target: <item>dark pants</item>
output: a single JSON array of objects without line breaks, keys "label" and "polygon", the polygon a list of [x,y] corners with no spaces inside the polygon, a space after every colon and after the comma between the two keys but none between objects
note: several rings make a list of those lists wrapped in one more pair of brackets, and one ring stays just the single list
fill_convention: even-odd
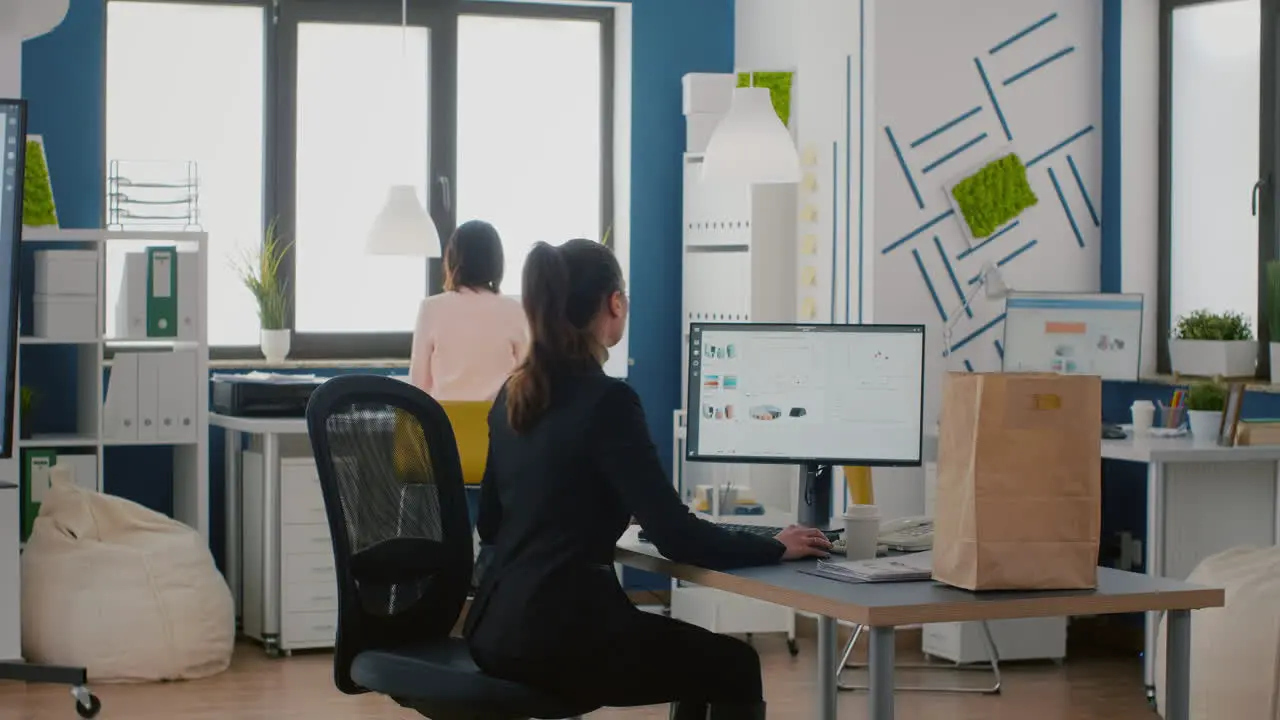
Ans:
[{"label": "dark pants", "polygon": [[496,658],[472,648],[476,663],[488,674],[537,688],[569,701],[603,707],[629,707],[664,704],[673,702],[747,705],[763,701],[760,660],[755,650],[743,641],[662,616],[636,611],[625,628],[603,632],[608,651],[579,656],[533,659]]}]

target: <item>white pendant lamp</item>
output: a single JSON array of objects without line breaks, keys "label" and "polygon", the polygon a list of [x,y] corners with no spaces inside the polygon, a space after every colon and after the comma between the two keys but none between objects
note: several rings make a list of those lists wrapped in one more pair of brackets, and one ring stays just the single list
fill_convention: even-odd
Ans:
[{"label": "white pendant lamp", "polygon": [[385,205],[376,217],[368,238],[366,252],[373,255],[386,255],[436,258],[441,256],[441,242],[435,223],[425,210],[417,195],[416,189],[409,185],[397,185],[390,188]]},{"label": "white pendant lamp", "polygon": [[746,87],[734,89],[729,110],[712,135],[704,155],[702,172],[704,180],[742,184],[769,184],[798,183],[802,177],[799,157],[790,133],[775,111],[768,88]]},{"label": "white pendant lamp", "polygon": [[[375,219],[366,244],[366,253],[373,255],[383,255],[437,258],[442,255],[441,240],[435,224],[419,198],[415,186],[403,184],[391,186],[385,204]],[[407,37],[407,0],[402,0],[402,30]],[[402,38],[402,54],[408,40]],[[409,87],[407,80],[402,86]]]},{"label": "white pendant lamp", "polygon": [[50,32],[63,22],[69,8],[69,0],[0,0],[0,36],[16,37],[20,40],[27,40],[42,36]]}]

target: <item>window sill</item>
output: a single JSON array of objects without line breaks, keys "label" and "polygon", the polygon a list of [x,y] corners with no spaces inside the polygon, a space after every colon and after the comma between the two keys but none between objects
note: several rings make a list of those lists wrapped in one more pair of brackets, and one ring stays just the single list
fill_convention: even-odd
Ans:
[{"label": "window sill", "polygon": [[[1182,376],[1177,376],[1170,374],[1156,374],[1158,375],[1143,376],[1139,382],[1143,384],[1178,386],[1182,386],[1207,378],[1201,378]],[[1280,394],[1280,384],[1272,384],[1256,378],[1241,378],[1237,379],[1227,379],[1223,382],[1244,382],[1248,392],[1258,392],[1274,394]]]},{"label": "window sill", "polygon": [[320,359],[288,360],[278,363],[268,363],[264,358],[254,359],[221,359],[209,361],[209,369],[214,370],[258,370],[262,371],[281,370],[317,370],[340,369],[408,369],[409,361],[400,359],[346,359],[328,360]]}]

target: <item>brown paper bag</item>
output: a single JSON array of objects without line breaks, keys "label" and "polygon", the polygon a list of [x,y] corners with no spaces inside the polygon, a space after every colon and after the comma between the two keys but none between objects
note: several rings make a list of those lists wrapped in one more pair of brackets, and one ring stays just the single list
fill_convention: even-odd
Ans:
[{"label": "brown paper bag", "polygon": [[940,582],[970,590],[1095,589],[1101,520],[1101,382],[1098,377],[1030,374],[981,374],[953,373],[946,376],[940,420],[932,577]]}]

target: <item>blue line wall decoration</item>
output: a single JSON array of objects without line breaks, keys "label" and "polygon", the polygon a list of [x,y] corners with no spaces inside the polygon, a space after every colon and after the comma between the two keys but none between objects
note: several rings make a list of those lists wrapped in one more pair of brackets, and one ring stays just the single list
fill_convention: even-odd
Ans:
[{"label": "blue line wall decoration", "polygon": [[1003,361],[1004,355],[1004,349],[1001,340],[997,339],[998,340],[994,340],[994,347],[999,358]]},{"label": "blue line wall decoration", "polygon": [[1031,25],[1017,32],[1008,38],[995,45],[989,50],[989,54],[993,55],[1004,49],[1038,29],[1059,17],[1057,12],[1053,12],[1047,16],[1037,21]]},{"label": "blue line wall decoration", "polygon": [[935,234],[933,238],[935,247],[938,253],[941,258],[948,276],[957,295],[958,301],[964,304],[964,310],[968,318],[973,318],[974,314],[972,308],[963,302],[966,296],[952,265],[938,235]]},{"label": "blue line wall decoration", "polygon": [[974,372],[974,367],[969,359],[965,359],[963,362],[965,368],[967,372],[972,373]]},{"label": "blue line wall decoration", "polygon": [[1023,70],[1016,73],[1003,81],[1003,86],[1008,86],[1030,75],[1036,71],[1070,54],[1075,51],[1075,47],[1071,46],[1055,53],[1046,58],[1035,63]]},{"label": "blue line wall decoration", "polygon": [[920,209],[924,209],[925,206],[917,185],[891,129],[886,125],[885,132],[890,144],[917,204]]},{"label": "blue line wall decoration", "polygon": [[1100,227],[1100,219],[1094,205],[1074,158],[1068,154],[1067,161],[1090,215],[1093,223],[1095,227]]},{"label": "blue line wall decoration", "polygon": [[972,147],[980,143],[987,138],[987,133],[984,132],[959,146],[923,168],[921,173],[928,174],[943,164]]},{"label": "blue line wall decoration", "polygon": [[954,210],[949,209],[929,220],[906,235],[882,250],[882,254],[887,254],[902,245],[933,227],[946,218],[954,215]]},{"label": "blue line wall decoration", "polygon": [[838,177],[839,169],[838,155],[839,149],[838,142],[832,141],[831,172],[832,211],[831,216],[831,260],[830,305],[830,323],[836,323],[838,250],[838,235],[839,227],[837,217],[834,209],[839,207],[838,203],[839,191]]},{"label": "blue line wall decoration", "polygon": [[951,352],[953,353],[968,345],[1001,323],[1006,319],[1006,313],[1002,312],[967,335],[960,340],[952,344]]},{"label": "blue line wall decoration", "polygon": [[1083,237],[1059,182],[1053,168],[1048,168],[1048,174],[1065,213],[1078,244],[1082,249],[1085,245]]},{"label": "blue line wall decoration", "polygon": [[1019,226],[1021,220],[1015,220],[1007,225],[981,241],[981,242],[963,251],[957,256],[957,260],[963,260],[989,244],[1008,232]]},{"label": "blue line wall decoration", "polygon": [[917,267],[941,319],[945,323],[948,319],[947,314],[934,285],[924,264],[921,256],[918,250],[913,249],[912,254]]},{"label": "blue line wall decoration", "polygon": [[974,58],[974,62],[989,99],[998,118],[1007,140],[1012,141],[1013,137],[1008,123],[1002,110],[980,58]]},{"label": "blue line wall decoration", "polygon": [[[846,57],[846,106],[845,129],[845,186],[850,188],[852,171],[851,143],[852,123],[852,55]],[[850,319],[850,300],[852,295],[850,281],[851,211],[851,203],[845,202],[845,289],[845,308],[844,317],[847,324]],[[863,260],[862,248],[860,242],[857,260],[859,270],[858,299],[858,315],[861,323],[862,285],[861,279]],[[837,206],[833,206],[833,213]]]},{"label": "blue line wall decoration", "polygon": [[[996,267],[1003,267],[1038,244],[1038,240],[1033,239],[1013,251],[996,262]],[[981,272],[968,280],[968,284],[973,285],[977,284],[981,277]]]},{"label": "blue line wall decoration", "polygon": [[1043,152],[1037,155],[1025,164],[1028,168],[1032,167],[1046,158],[1055,153],[1079,139],[1090,133],[1095,129],[1093,124],[1077,132]]},{"label": "blue line wall decoration", "polygon": [[910,148],[915,148],[957,125],[967,119],[977,114],[983,109],[980,105],[975,107],[935,128],[916,140],[910,143]]}]

